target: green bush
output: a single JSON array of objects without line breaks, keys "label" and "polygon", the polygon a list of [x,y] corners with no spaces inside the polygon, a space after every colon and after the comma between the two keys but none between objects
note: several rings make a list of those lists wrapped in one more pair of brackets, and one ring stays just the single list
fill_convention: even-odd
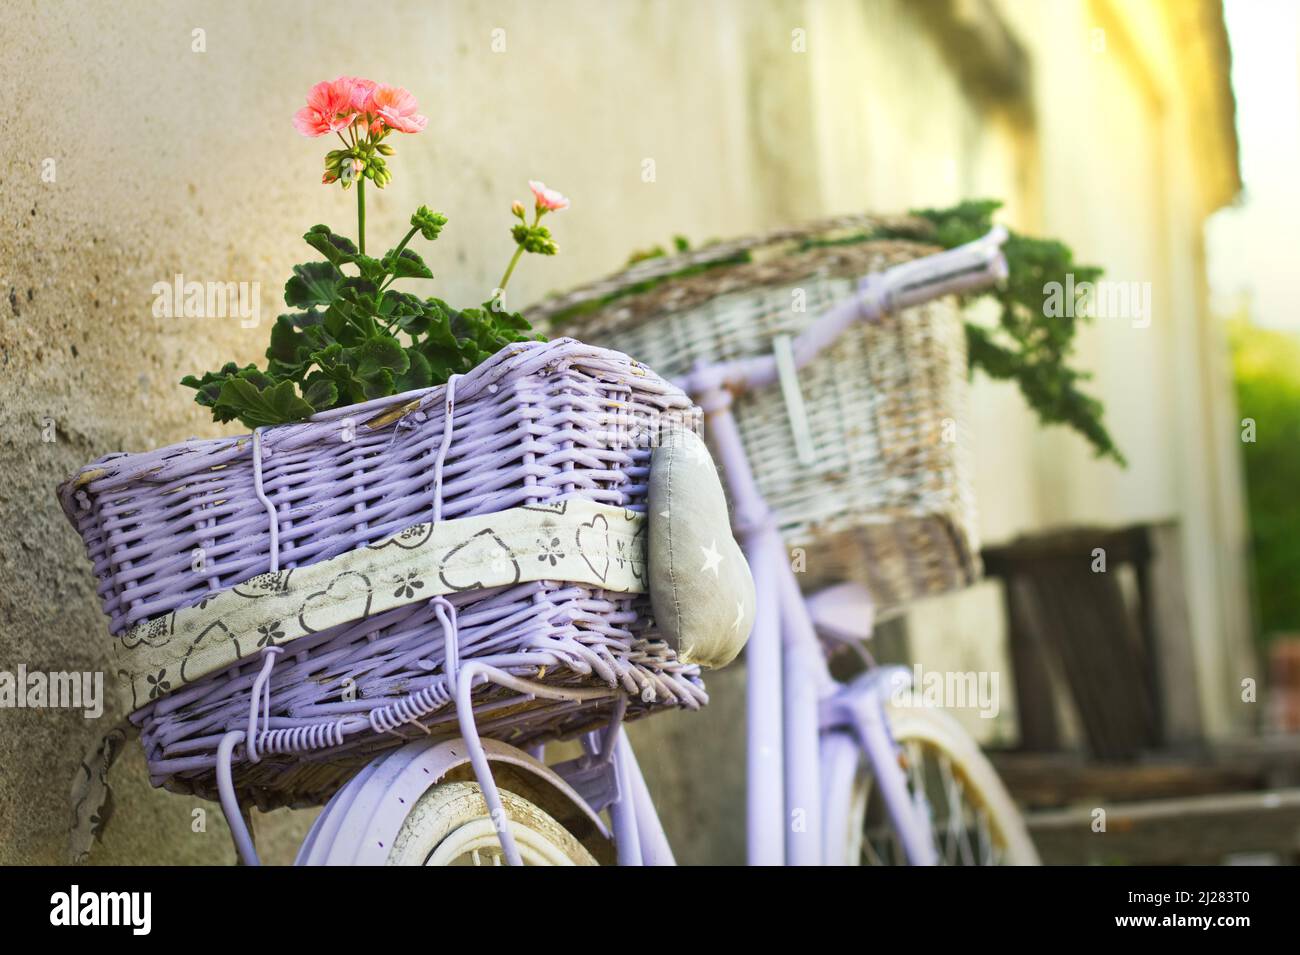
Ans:
[{"label": "green bush", "polygon": [[1254,563],[1259,633],[1265,635],[1283,631],[1300,631],[1300,336],[1257,328],[1242,320],[1235,320],[1230,327],[1238,409],[1241,420],[1248,507]]}]

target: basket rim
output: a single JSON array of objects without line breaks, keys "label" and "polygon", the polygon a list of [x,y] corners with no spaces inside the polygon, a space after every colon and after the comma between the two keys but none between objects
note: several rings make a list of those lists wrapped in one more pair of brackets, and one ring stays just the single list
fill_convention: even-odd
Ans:
[{"label": "basket rim", "polygon": [[800,240],[855,230],[887,228],[898,234],[907,234],[906,238],[896,235],[869,241],[912,243],[921,246],[933,246],[933,228],[927,220],[912,215],[884,215],[859,213],[820,218],[795,226],[783,226],[706,245],[690,251],[644,259],[601,278],[561,293],[551,295],[524,309],[531,321],[544,323],[565,312],[607,296],[618,295],[620,301],[634,300],[644,293],[633,292],[620,295],[639,283],[669,278],[676,273],[695,266],[722,267],[726,260],[738,254],[773,248]]},{"label": "basket rim", "polygon": [[[111,452],[79,468],[57,485],[56,492],[67,520],[76,528],[80,508],[75,497],[80,490],[100,494],[142,481],[163,483],[227,463],[243,455],[254,439],[252,432],[215,438],[194,438],[142,452]],[[566,335],[546,341],[527,341],[508,345],[456,381],[456,402],[470,401],[508,377],[525,376],[551,364],[615,362],[642,376],[647,390],[669,392],[675,388],[642,363],[616,350],[587,344]],[[406,415],[444,402],[447,384],[327,410],[306,420],[259,429],[264,443],[286,451],[310,443],[324,431],[331,430],[337,418],[361,411],[371,417],[361,424],[375,431],[390,427]]]}]

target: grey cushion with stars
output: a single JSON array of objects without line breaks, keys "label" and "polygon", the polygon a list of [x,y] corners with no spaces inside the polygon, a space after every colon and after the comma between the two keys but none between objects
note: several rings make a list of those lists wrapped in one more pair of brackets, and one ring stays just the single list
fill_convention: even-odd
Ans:
[{"label": "grey cushion with stars", "polygon": [[702,439],[691,431],[674,431],[653,451],[649,480],[648,568],[651,603],[658,627],[683,661],[707,667],[722,667],[736,658],[748,639],[755,612],[755,586],[745,557],[732,535],[726,501],[716,468]]}]

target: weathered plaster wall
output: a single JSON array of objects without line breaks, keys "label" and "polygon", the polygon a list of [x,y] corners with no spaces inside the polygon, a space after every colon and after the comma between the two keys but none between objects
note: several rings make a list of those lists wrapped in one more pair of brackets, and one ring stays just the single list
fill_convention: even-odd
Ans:
[{"label": "weathered plaster wall", "polygon": [[[297,237],[316,221],[352,231],[352,197],[318,185],[323,144],[299,138],[288,123],[311,83],[347,71],[409,86],[432,121],[426,133],[398,142],[394,184],[370,202],[369,235],[393,236],[415,206],[426,201],[452,220],[430,259],[444,298],[477,302],[494,284],[509,253],[507,208],[532,176],[565,190],[575,205],[553,221],[562,255],[525,262],[511,292],[519,303],[615,269],[631,251],[683,234],[701,240],[832,212],[942,204],[966,195],[1004,195],[1014,221],[1088,239],[1083,258],[1099,259],[1121,226],[1071,218],[1083,182],[1101,194],[1118,184],[1140,196],[1152,170],[1044,149],[1021,127],[975,103],[926,26],[905,2],[595,2],[519,3],[167,2],[9,2],[0,23],[0,71],[9,104],[0,118],[0,669],[106,670],[108,637],[78,540],[55,505],[53,485],[75,467],[110,450],[138,450],[218,431],[175,383],[186,372],[259,356],[267,332],[232,320],[153,318],[151,286],[179,274],[198,281],[260,282],[263,323],[274,316],[283,279],[306,248]],[[1164,379],[1141,372],[1166,358],[1155,349],[1098,384],[1106,401],[1141,411],[1118,427],[1136,467],[1121,483],[1104,481],[1077,439],[1057,435],[1045,446],[1013,390],[979,384],[976,397],[987,530],[998,538],[1053,520],[1204,511],[1205,497],[1180,497],[1172,474],[1189,466],[1157,438],[1171,404]],[[711,677],[714,705],[701,715],[668,715],[632,728],[652,788],[683,861],[743,859],[743,668]],[[0,710],[0,863],[62,861],[69,783],[86,744],[102,728],[70,712]],[[193,801],[149,789],[137,746],[116,769],[117,815],[95,862],[229,862],[233,855],[218,813],[209,810],[207,832],[192,832]],[[1003,4],[1022,41],[1050,65],[1061,48],[1087,43],[1089,4],[1065,2],[1069,32],[1047,30],[1035,4]],[[978,597],[956,633],[942,632],[931,666],[960,641],[987,650],[996,630],[997,601]],[[287,861],[311,814],[279,813],[257,825],[270,859]],[[1138,220],[1146,242],[1171,229],[1181,244],[1161,254],[1198,270],[1191,224]],[[1138,95],[1117,72],[1103,93],[1140,127]],[[1108,362],[1131,347],[1114,329],[1086,354]],[[1061,497],[1054,482],[1076,466],[1084,489]],[[1124,245],[1104,262],[1125,276]],[[807,53],[791,50],[794,29],[806,30]],[[493,30],[504,29],[505,51],[493,52]],[[1038,191],[1044,163],[1056,174]],[[931,612],[934,625],[959,618]]]},{"label": "weathered plaster wall", "polygon": [[[364,9],[344,3],[52,3],[18,0],[0,22],[0,71],[16,104],[0,117],[0,437],[5,477],[0,489],[0,669],[104,670],[108,637],[85,560],[53,497],[54,484],[75,467],[113,449],[138,450],[217,431],[176,383],[180,376],[230,359],[253,360],[265,346],[266,327],[244,330],[236,319],[153,318],[151,286],[178,274],[201,281],[260,282],[263,320],[273,319],[288,266],[304,257],[300,233],[319,220],[353,232],[352,197],[318,185],[323,144],[300,138],[288,122],[312,83],[347,71],[377,77],[414,89],[431,121],[428,133],[398,143],[393,186],[370,200],[369,234],[374,241],[397,232],[416,205],[427,201],[452,219],[431,260],[443,297],[480,302],[510,255],[508,204],[527,195],[526,179],[540,177],[571,194],[575,207],[554,222],[562,256],[525,262],[512,289],[520,302],[615,268],[629,251],[681,232],[697,236],[742,232],[774,218],[753,191],[744,83],[745,30],[786,29],[779,6],[742,20],[731,5],[392,3]],[[86,743],[103,727],[70,712],[0,710],[0,862],[55,862],[63,859],[68,787]],[[229,861],[229,840],[215,810],[206,834],[191,832],[193,801],[149,789],[136,746],[115,771],[117,815],[96,862]],[[258,829],[268,839],[283,829],[286,860],[311,816],[282,814]],[[660,778],[672,779],[673,763],[649,753]],[[641,182],[645,158],[656,162],[656,182]],[[505,29],[505,52],[491,50],[495,28]],[[205,52],[193,51],[195,28],[204,30]],[[722,707],[691,725],[718,723]]]}]

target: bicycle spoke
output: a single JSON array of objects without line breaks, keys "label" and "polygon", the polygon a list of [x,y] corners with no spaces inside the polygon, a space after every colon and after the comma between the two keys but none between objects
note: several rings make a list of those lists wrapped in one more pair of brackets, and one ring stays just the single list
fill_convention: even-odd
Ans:
[{"label": "bicycle spoke", "polygon": [[[927,821],[931,832],[937,834],[936,821],[934,814],[934,807],[927,795],[926,775],[925,771],[926,759],[917,740],[908,740],[904,745],[907,771],[913,806],[921,817]],[[943,850],[941,844],[938,849]]]},{"label": "bicycle spoke", "polygon": [[976,810],[976,817],[979,836],[979,844],[985,851],[981,853],[982,865],[995,865],[996,849],[995,843],[989,826],[987,813],[982,807]]},{"label": "bicycle spoke", "polygon": [[[944,865],[977,866],[1006,865],[1012,856],[995,826],[995,819],[981,791],[975,787],[960,761],[942,746],[923,737],[908,737],[897,740],[899,761],[907,783],[909,801],[926,821],[934,843],[938,863]],[[868,865],[909,864],[897,829],[874,787],[868,789],[862,822],[863,835],[859,852],[859,863]]]},{"label": "bicycle spoke", "polygon": [[963,797],[964,788],[960,780],[953,771],[950,759],[944,754],[938,760],[939,771],[947,804],[950,812],[948,828],[950,836],[954,844],[954,850],[959,851],[964,865],[975,865],[976,853],[970,843],[965,823],[965,801]]},{"label": "bicycle spoke", "polygon": [[876,866],[881,866],[886,865],[884,861],[876,851],[869,833],[864,835],[862,843],[861,856],[866,859],[866,864]]},{"label": "bicycle spoke", "polygon": [[[899,740],[900,755],[908,785],[910,799],[917,811],[926,815],[941,865],[984,866],[1006,864],[1007,853],[993,829],[991,819],[977,792],[969,791],[965,780],[948,754],[935,748],[922,739]],[[859,859],[864,865],[908,864],[901,842],[891,820],[870,815],[883,812],[883,805],[869,795]]]}]

